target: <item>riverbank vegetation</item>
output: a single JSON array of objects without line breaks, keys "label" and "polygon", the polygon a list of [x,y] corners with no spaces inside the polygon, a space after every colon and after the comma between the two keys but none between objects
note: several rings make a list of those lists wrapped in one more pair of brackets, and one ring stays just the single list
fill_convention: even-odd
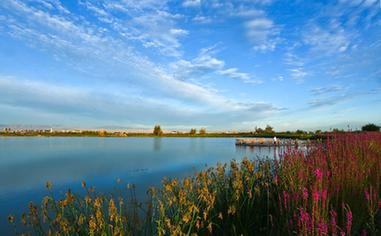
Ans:
[{"label": "riverbank vegetation", "polygon": [[[42,129],[17,129],[5,128],[0,131],[0,136],[33,136],[56,137],[200,137],[198,138],[207,137],[255,137],[272,138],[275,136],[279,138],[296,139],[300,139],[304,140],[311,139],[318,139],[326,137],[331,132],[329,131],[324,132],[320,130],[312,131],[297,130],[293,131],[282,131],[284,132],[275,131],[272,127],[268,125],[264,128],[256,127],[251,131],[208,131],[204,128],[197,129],[193,128],[188,131],[166,131],[162,129],[160,125],[155,125],[152,132],[150,131],[115,131],[102,129],[98,130],[64,130]],[[380,127],[374,124],[367,124],[362,127],[362,131],[379,131]],[[334,128],[333,132],[353,132],[357,133],[361,131],[358,130],[348,130],[346,131]]]},{"label": "riverbank vegetation", "polygon": [[[86,194],[75,194],[69,191],[63,199],[57,199],[52,195],[46,196],[38,206],[30,202],[29,212],[18,218],[10,216],[9,220],[18,232],[32,232],[37,234],[64,235],[381,235],[381,135],[378,131],[367,133],[337,133],[329,135],[324,139],[313,142],[304,147],[288,146],[280,150],[281,156],[266,160],[244,160],[240,162],[232,161],[229,165],[223,164],[204,170],[188,178],[182,179],[164,179],[161,188],[149,188],[146,200],[139,202],[134,193],[135,186],[119,184],[123,191],[102,195],[96,193],[93,188],[82,184]],[[48,183],[46,188],[51,189],[52,185]]]}]

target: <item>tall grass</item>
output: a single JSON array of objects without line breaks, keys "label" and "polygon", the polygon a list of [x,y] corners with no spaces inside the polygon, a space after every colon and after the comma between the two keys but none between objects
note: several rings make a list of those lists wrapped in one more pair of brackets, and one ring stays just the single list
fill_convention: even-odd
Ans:
[{"label": "tall grass", "polygon": [[[256,160],[252,161],[245,159],[239,163],[233,161],[228,165],[218,165],[200,172],[191,177],[180,180],[176,179],[164,179],[160,189],[149,188],[147,202],[139,203],[134,194],[134,186],[128,185],[122,193],[106,195],[98,195],[83,183],[83,187],[87,192],[84,197],[67,192],[65,199],[55,199],[53,195],[45,197],[40,207],[30,204],[30,212],[21,217],[22,226],[15,227],[20,231],[54,235],[275,235],[381,235],[381,229],[381,182],[381,133],[368,133],[352,134],[332,134],[322,141],[313,143],[304,148],[291,146],[285,148],[279,158],[271,160]],[[9,218],[10,222],[15,224],[14,216]]]}]

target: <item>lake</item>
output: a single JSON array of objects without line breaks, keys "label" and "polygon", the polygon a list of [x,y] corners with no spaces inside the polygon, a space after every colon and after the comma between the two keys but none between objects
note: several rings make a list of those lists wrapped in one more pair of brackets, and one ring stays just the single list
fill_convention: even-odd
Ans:
[{"label": "lake", "polygon": [[145,190],[150,186],[158,186],[163,176],[174,177],[182,177],[192,175],[195,170],[199,170],[208,166],[215,166],[218,162],[225,163],[233,159],[240,160],[245,157],[252,159],[257,158],[274,158],[274,148],[265,147],[261,148],[235,147],[235,138],[113,138],[81,137],[0,137],[0,234],[9,232],[10,228],[7,222],[7,216],[11,213],[18,215],[27,209],[29,201],[39,204],[43,196],[47,194],[45,186],[46,181],[51,181],[53,185],[53,191],[55,195],[60,196],[69,188],[74,192],[81,192],[81,181],[86,180],[88,186],[95,186],[98,192],[111,192],[115,187],[117,177],[122,180],[123,184],[134,183],[137,187],[137,192],[140,197],[145,196]]}]

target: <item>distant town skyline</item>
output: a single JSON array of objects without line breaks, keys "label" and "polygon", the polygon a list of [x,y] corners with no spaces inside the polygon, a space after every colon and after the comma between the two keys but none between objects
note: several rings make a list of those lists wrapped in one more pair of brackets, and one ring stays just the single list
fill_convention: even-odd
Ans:
[{"label": "distant town skyline", "polygon": [[367,123],[381,124],[381,9],[379,0],[293,1],[268,0],[218,1],[186,0],[182,1],[136,0],[95,1],[85,0],[68,1],[52,0],[1,0],[0,8],[0,127],[16,126],[25,127],[60,127],[90,129],[113,127],[132,129],[152,129],[156,123],[168,130],[184,130],[203,127],[209,130],[252,130],[256,127],[264,127],[268,124],[278,131],[302,129],[311,130],[337,128],[344,129],[348,127],[356,129]]}]

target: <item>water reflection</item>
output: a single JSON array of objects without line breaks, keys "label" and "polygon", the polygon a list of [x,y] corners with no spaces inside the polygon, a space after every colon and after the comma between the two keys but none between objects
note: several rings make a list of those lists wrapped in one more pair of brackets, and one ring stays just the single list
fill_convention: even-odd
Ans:
[{"label": "water reflection", "polygon": [[54,183],[54,194],[62,194],[65,189],[80,190],[80,181],[85,180],[90,184],[96,186],[98,190],[106,192],[111,191],[116,178],[121,178],[126,182],[135,183],[140,190],[139,194],[143,196],[148,186],[160,184],[161,178],[165,176],[174,177],[181,177],[191,175],[196,170],[209,166],[215,166],[218,162],[225,163],[233,159],[240,160],[244,157],[251,158],[272,158],[277,151],[273,148],[259,147],[252,148],[235,146],[235,140],[231,138],[72,138],[34,138],[21,137],[17,138],[0,138],[0,209],[0,229],[5,228],[4,223],[1,219],[5,219],[8,213],[21,210],[31,200],[37,203],[46,192],[44,188],[45,182],[49,180]]},{"label": "water reflection", "polygon": [[153,140],[154,146],[153,144],[154,148],[154,151],[160,151],[161,147],[161,138],[159,137],[155,138]]}]

